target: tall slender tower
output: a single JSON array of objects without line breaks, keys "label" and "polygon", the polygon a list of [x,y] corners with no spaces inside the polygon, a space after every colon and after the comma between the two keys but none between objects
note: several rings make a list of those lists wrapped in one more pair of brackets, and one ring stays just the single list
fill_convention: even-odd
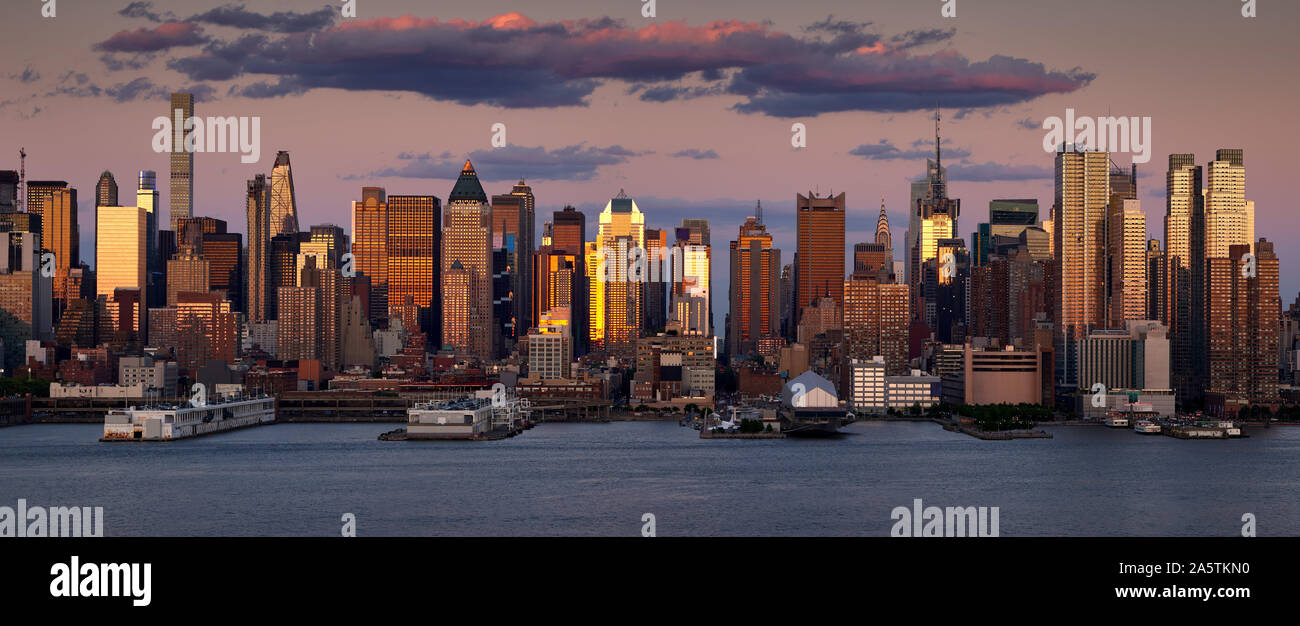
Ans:
[{"label": "tall slender tower", "polygon": [[[388,203],[385,189],[378,187],[362,187],[362,201],[352,203],[352,250],[355,260],[355,269],[358,275],[364,275],[370,279],[370,293],[368,318],[372,323],[388,317],[388,300],[387,296],[388,282],[387,266],[388,262]],[[435,267],[435,275],[441,271],[441,267]]]},{"label": "tall slender tower", "polygon": [[252,322],[264,322],[269,319],[270,309],[268,300],[271,296],[269,289],[269,279],[270,261],[269,254],[270,236],[267,181],[265,175],[257,174],[254,178],[248,181],[246,197],[247,229],[247,278],[246,282],[247,294],[245,300],[248,318]]},{"label": "tall slender tower", "polygon": [[185,129],[185,120],[194,116],[194,96],[189,93],[172,93],[170,99],[170,108],[168,116],[173,125],[170,159],[170,194],[169,201],[171,225],[173,231],[180,219],[193,217],[193,177],[194,155],[185,148],[187,139],[194,131]]},{"label": "tall slender tower", "polygon": [[288,151],[278,151],[271,174],[269,194],[269,209],[270,217],[269,228],[271,237],[283,234],[295,234],[299,232],[298,221],[292,171]]},{"label": "tall slender tower", "polygon": [[645,249],[645,217],[636,204],[622,189],[619,194],[609,201],[599,217],[597,248],[604,271],[597,271],[596,280],[604,279],[604,338],[606,351],[625,356],[634,356],[643,321],[641,284],[627,272],[633,249]]},{"label": "tall slender tower", "polygon": [[877,223],[877,228],[875,238],[875,243],[882,245],[890,252],[892,260],[892,236],[889,225],[888,216],[886,211],[885,200],[882,195],[880,211]]},{"label": "tall slender tower", "polygon": [[[908,269],[908,282],[912,301],[911,312],[925,320],[934,320],[936,315],[936,303],[924,299],[927,287],[923,282],[925,263],[938,257],[940,241],[958,237],[958,218],[960,214],[960,200],[948,198],[946,172],[942,166],[940,124],[942,116],[936,110],[935,121],[935,133],[936,153],[933,167],[928,168],[927,187],[921,197],[915,197],[911,209],[914,226],[909,230]],[[915,183],[912,196],[918,195]],[[929,286],[932,292],[934,286]]]},{"label": "tall slender tower", "polygon": [[811,191],[808,195],[796,194],[797,224],[796,286],[797,292],[793,322],[797,326],[804,307],[815,304],[820,298],[830,297],[838,307],[842,307],[845,269],[845,221],[846,197],[844,193],[834,196],[822,197]]},{"label": "tall slender tower", "polygon": [[445,290],[442,301],[442,318],[445,322],[442,343],[459,351],[487,359],[491,356],[492,291],[491,286],[491,208],[471,162],[467,160],[449,196],[443,215],[443,233],[441,245],[441,267]]},{"label": "tall slender tower", "polygon": [[138,171],[136,197],[136,205],[144,211],[146,216],[146,234],[147,280],[149,284],[146,295],[146,302],[151,307],[160,307],[165,304],[166,290],[165,280],[166,272],[166,259],[163,259],[159,246],[158,224],[159,198],[155,171]]},{"label": "tall slender tower", "polygon": [[740,226],[737,239],[730,242],[730,313],[727,329],[727,351],[732,357],[759,352],[761,339],[778,337],[780,331],[780,250],[773,247],[773,238],[756,216],[752,217]]},{"label": "tall slender tower", "polygon": [[1203,391],[1203,357],[1204,343],[1204,299],[1205,230],[1204,197],[1202,193],[1202,169],[1195,164],[1195,154],[1170,154],[1167,174],[1163,285],[1166,319],[1162,320],[1169,327],[1171,339],[1171,374],[1180,401],[1186,404],[1199,398]]},{"label": "tall slender tower", "polygon": [[1091,329],[1103,327],[1107,320],[1105,301],[1106,288],[1105,277],[1106,214],[1110,196],[1109,154],[1105,152],[1078,151],[1065,147],[1056,153],[1054,214],[1057,222],[1054,231],[1059,291],[1055,305],[1058,371],[1064,384],[1078,384],[1088,387],[1093,381],[1077,381],[1077,362],[1072,356],[1078,340],[1084,338]]}]

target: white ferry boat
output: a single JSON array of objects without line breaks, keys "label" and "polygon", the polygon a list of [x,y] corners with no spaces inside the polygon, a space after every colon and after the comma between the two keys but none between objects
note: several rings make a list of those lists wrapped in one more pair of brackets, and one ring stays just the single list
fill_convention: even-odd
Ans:
[{"label": "white ferry boat", "polygon": [[408,422],[404,434],[399,431],[387,434],[389,439],[422,440],[483,440],[500,439],[518,434],[528,426],[531,412],[530,401],[510,395],[502,401],[494,402],[491,395],[449,401],[438,401],[415,404],[408,409]]},{"label": "white ferry boat", "polygon": [[1134,431],[1139,434],[1161,434],[1161,426],[1148,420],[1140,420],[1134,426]]},{"label": "white ferry boat", "polygon": [[1129,425],[1129,419],[1123,415],[1110,414],[1105,418],[1104,423],[1107,427],[1116,428],[1127,428]]},{"label": "white ferry boat", "polygon": [[171,441],[269,423],[276,421],[276,400],[269,396],[248,398],[233,398],[198,406],[188,403],[180,405],[159,405],[109,410],[105,417],[102,441]]}]

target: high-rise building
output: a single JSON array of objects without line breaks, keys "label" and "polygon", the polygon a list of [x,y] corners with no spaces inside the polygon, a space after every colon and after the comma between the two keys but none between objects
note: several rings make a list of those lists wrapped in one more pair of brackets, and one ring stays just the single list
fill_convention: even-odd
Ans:
[{"label": "high-rise building", "polygon": [[1146,253],[1147,291],[1146,298],[1146,319],[1160,321],[1167,325],[1168,318],[1166,292],[1167,278],[1166,274],[1167,264],[1165,254],[1158,239],[1148,239]]},{"label": "high-rise building", "polygon": [[259,174],[248,181],[246,199],[247,227],[247,251],[246,312],[250,322],[260,323],[274,318],[270,314],[269,300],[271,296],[269,279],[270,263],[269,253],[270,239],[267,187],[265,175]]},{"label": "high-rise building", "polygon": [[201,248],[204,257],[209,265],[209,289],[218,293],[231,302],[231,311],[244,313],[244,267],[242,249],[242,235],[238,233],[212,233],[203,235]]},{"label": "high-rise building", "polygon": [[[96,294],[108,297],[110,312],[115,328],[135,333],[138,338],[143,339],[147,336],[144,303],[140,298],[146,285],[147,253],[147,218],[144,210],[134,206],[106,206],[97,208],[96,243]],[[131,316],[129,320],[120,318],[124,304],[119,299],[119,292],[130,290],[136,291],[132,307],[124,311]]]},{"label": "high-rise building", "polygon": [[1227,257],[1231,245],[1254,245],[1254,203],[1245,198],[1245,173],[1243,151],[1239,149],[1218,149],[1214,160],[1206,167],[1205,212],[1206,227],[1205,258]]},{"label": "high-rise building", "polygon": [[[680,324],[683,333],[712,335],[711,282],[711,246],[700,242],[708,240],[707,220],[683,220],[683,227],[677,229],[676,246],[672,256],[681,263],[680,280],[677,275],[672,276],[672,318]],[[695,226],[685,226],[689,222],[693,222]]]},{"label": "high-rise building", "polygon": [[565,206],[562,211],[553,212],[553,237],[552,246],[557,251],[581,255],[586,242],[585,215],[580,211],[571,206]]},{"label": "high-rise building", "polygon": [[292,170],[288,151],[278,151],[272,170],[268,195],[269,213],[269,227],[271,236],[282,234],[293,234],[299,232],[298,220]]},{"label": "high-rise building", "polygon": [[167,307],[176,307],[178,294],[183,292],[202,293],[208,293],[210,289],[210,265],[194,245],[186,245],[171,259],[167,263]]},{"label": "high-rise building", "polygon": [[[490,358],[492,345],[491,325],[492,319],[491,208],[471,162],[467,160],[449,196],[443,215],[440,264],[443,277],[451,276],[452,284],[447,284],[442,303],[443,334],[442,343],[459,351],[485,359]],[[394,302],[401,303],[393,287],[395,277],[390,264],[389,278],[390,284],[389,300],[391,309]],[[453,296],[450,292],[453,288],[464,293]],[[390,241],[393,235],[390,219]],[[390,262],[394,249],[390,246]],[[390,197],[390,212],[394,200]]]},{"label": "high-rise building", "polygon": [[[647,261],[647,277],[642,281],[643,329],[648,333],[664,332],[668,320],[669,294],[673,287],[673,252],[680,253],[680,248],[669,248],[666,229],[645,229],[645,257]],[[680,272],[680,265],[675,268]]]},{"label": "high-rise building", "polygon": [[174,231],[180,219],[190,218],[193,214],[194,153],[186,149],[187,140],[194,130],[185,128],[185,120],[194,116],[194,96],[189,93],[171,93],[168,117],[173,122],[170,158],[170,225]]},{"label": "high-rise building", "polygon": [[165,262],[170,256],[164,257],[160,249],[158,215],[160,208],[156,177],[156,172],[145,170],[137,173],[136,205],[144,211],[146,216],[146,258],[147,272],[146,303],[149,307],[159,307],[165,303],[166,290],[165,283],[166,271]]},{"label": "high-rise building", "polygon": [[118,206],[118,186],[111,172],[106,170],[100,174],[100,176],[96,185],[96,206]]},{"label": "high-rise building", "polygon": [[845,215],[846,207],[845,194],[821,197],[811,191],[807,196],[796,194],[797,221],[796,296],[794,304],[795,317],[793,321],[797,325],[804,308],[814,304],[819,298],[828,297],[838,306],[842,306],[845,269]]},{"label": "high-rise building", "polygon": [[1087,333],[1106,324],[1106,215],[1110,197],[1109,154],[1105,152],[1081,151],[1065,146],[1057,152],[1055,163],[1055,198],[1053,211],[1056,221],[1054,232],[1059,291],[1056,297],[1057,371],[1064,384],[1074,384],[1077,375],[1075,360],[1069,350]]},{"label": "high-rise building", "polygon": [[180,368],[191,371],[190,377],[210,360],[219,360],[232,365],[239,356],[239,316],[231,308],[230,302],[215,292],[179,292],[174,303],[164,308],[149,309],[150,331],[150,344],[157,346],[166,346],[174,349],[177,364]]},{"label": "high-rise building", "polygon": [[852,279],[844,283],[845,301],[843,312],[843,325],[845,336],[845,358],[868,361],[877,356],[884,356],[887,374],[894,375],[906,373],[908,366],[909,323],[911,318],[908,306],[909,290],[906,284],[883,284],[867,279]]},{"label": "high-rise building", "polygon": [[441,330],[440,322],[446,316],[437,303],[440,284],[443,215],[440,198],[430,195],[389,195],[387,199],[386,251],[383,255],[387,266],[382,276],[386,279],[385,292],[388,308],[387,316],[401,318],[405,328],[412,332],[424,332],[429,346],[439,346]]},{"label": "high-rise building", "polygon": [[1166,182],[1165,250],[1164,254],[1165,266],[1163,292],[1165,316],[1162,320],[1169,329],[1171,340],[1173,379],[1180,399],[1185,403],[1196,404],[1204,393],[1204,281],[1206,226],[1201,167],[1196,165],[1194,154],[1170,154]]},{"label": "high-rise building", "polygon": [[634,356],[643,321],[643,301],[640,281],[629,273],[629,265],[635,250],[645,250],[645,217],[633,200],[621,190],[619,194],[610,200],[600,215],[597,238],[597,251],[600,256],[596,281],[605,281],[601,287],[604,297],[604,349],[611,353],[627,357]]},{"label": "high-rise building", "polygon": [[917,184],[913,184],[913,200],[910,209],[912,226],[909,230],[907,271],[914,313],[924,319],[932,319],[935,304],[924,300],[923,268],[927,262],[938,257],[938,241],[958,238],[958,219],[960,215],[960,200],[948,198],[946,171],[942,166],[941,154],[940,115],[936,110],[935,124],[936,157],[931,167],[927,167],[928,189],[918,195]]},{"label": "high-rise building", "polygon": [[[42,186],[40,196],[40,211],[39,226],[34,229],[41,248],[54,254],[53,299],[53,320],[57,322],[69,301],[80,297],[79,291],[72,283],[71,277],[74,269],[80,266],[77,190],[69,187]],[[10,226],[10,232],[23,231],[21,227]]]},{"label": "high-rise building", "polygon": [[[298,267],[298,256],[301,251],[301,244],[310,237],[308,233],[286,233],[277,235],[271,238],[269,249],[268,288],[270,292],[278,294],[278,288],[286,286],[297,286],[301,277]],[[273,300],[268,300],[268,316],[272,319],[278,319],[278,296]]]},{"label": "high-rise building", "polygon": [[362,201],[352,203],[352,249],[356,274],[370,277],[371,287],[368,317],[373,323],[388,317],[388,267],[388,209],[386,191],[379,187],[362,187]]},{"label": "high-rise building", "polygon": [[780,250],[774,247],[772,236],[756,217],[750,217],[740,226],[737,239],[730,242],[730,274],[729,289],[730,311],[727,329],[727,351],[732,358],[756,352],[761,339],[780,336],[780,306],[781,296],[780,271],[781,265]]},{"label": "high-rise building", "polygon": [[5,368],[12,368],[25,363],[24,346],[29,339],[49,340],[53,338],[51,295],[51,280],[40,271],[40,252],[38,234],[29,232],[0,233],[0,347],[4,352],[0,360]]},{"label": "high-rise building", "polygon": [[522,337],[533,324],[531,285],[529,279],[532,274],[532,259],[535,248],[535,200],[530,186],[522,178],[508,194],[492,196],[492,249],[505,248],[505,237],[510,234],[514,235],[515,248],[513,252],[515,269],[509,274],[509,282],[513,291],[512,299],[515,321],[512,328],[516,329],[514,340]]},{"label": "high-rise building", "polygon": [[1207,258],[1206,320],[1207,324],[1206,350],[1207,378],[1206,405],[1209,413],[1219,416],[1234,416],[1243,408],[1250,406],[1276,407],[1279,403],[1278,384],[1279,317],[1282,311],[1279,290],[1279,262],[1271,242],[1261,238],[1255,245],[1256,254],[1250,259],[1251,245],[1235,244],[1230,246],[1226,256]]},{"label": "high-rise building", "polygon": [[1112,194],[1109,211],[1108,256],[1110,306],[1109,323],[1110,328],[1121,328],[1127,320],[1147,320],[1148,298],[1148,261],[1146,219],[1138,199],[1120,199],[1118,195]]}]

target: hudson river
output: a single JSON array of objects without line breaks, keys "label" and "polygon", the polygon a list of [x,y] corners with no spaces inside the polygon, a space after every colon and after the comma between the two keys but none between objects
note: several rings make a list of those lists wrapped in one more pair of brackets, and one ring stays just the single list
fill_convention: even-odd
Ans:
[{"label": "hudson river", "polygon": [[343,513],[355,514],[358,535],[533,536],[569,535],[640,536],[644,513],[653,513],[658,536],[888,536],[892,509],[922,499],[925,506],[999,507],[1001,536],[1240,536],[1243,513],[1254,513],[1259,536],[1300,535],[1300,426],[1247,430],[1248,438],[1224,441],[1185,441],[1097,427],[1053,427],[1054,439],[985,441],[945,431],[933,423],[858,423],[837,438],[814,440],[700,440],[697,432],[670,422],[625,422],[604,424],[543,424],[514,438],[495,442],[382,442],[375,439],[393,424],[279,424],[171,443],[99,443],[100,425],[30,425],[0,429],[0,505],[14,508],[21,497],[31,506],[103,506],[106,536],[190,536],[339,535]]}]

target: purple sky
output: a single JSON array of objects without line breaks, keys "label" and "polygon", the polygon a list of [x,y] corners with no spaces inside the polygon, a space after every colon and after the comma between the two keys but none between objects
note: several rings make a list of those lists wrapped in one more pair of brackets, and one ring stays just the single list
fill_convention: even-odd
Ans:
[{"label": "purple sky", "polygon": [[[301,224],[349,224],[349,204],[365,185],[383,185],[391,193],[447,195],[466,155],[473,158],[488,193],[504,193],[522,175],[538,196],[539,224],[567,202],[587,211],[589,219],[621,188],[637,200],[652,228],[678,225],[683,217],[709,217],[715,246],[715,308],[719,334],[726,307],[726,245],[759,198],[787,263],[794,253],[793,195],[810,190],[848,192],[850,244],[871,239],[883,195],[901,259],[909,181],[919,176],[933,147],[933,105],[942,104],[951,196],[963,199],[962,233],[969,238],[993,198],[1037,197],[1045,212],[1051,201],[1051,155],[1042,150],[1044,117],[1066,114],[1151,117],[1153,133],[1152,161],[1138,167],[1149,236],[1163,239],[1164,163],[1169,152],[1194,152],[1203,165],[1220,146],[1245,148],[1248,197],[1256,202],[1258,234],[1281,242],[1283,303],[1287,307],[1300,287],[1297,253],[1286,243],[1297,238],[1287,164],[1298,138],[1291,105],[1300,95],[1294,77],[1300,9],[1295,2],[1259,0],[1256,20],[1240,16],[1241,0],[1095,1],[1087,3],[957,0],[958,18],[942,19],[939,0],[752,2],[659,0],[656,19],[643,18],[639,0],[444,3],[357,0],[358,20],[342,20],[335,3],[318,0],[244,3],[59,0],[57,18],[41,18],[39,0],[6,3],[0,25],[0,168],[17,168],[17,148],[27,147],[29,179],[66,179],[81,190],[82,255],[93,265],[93,186],[101,170],[112,170],[127,197],[137,170],[157,170],[165,208],[167,157],[150,149],[152,118],[166,114],[166,93],[186,88],[198,94],[197,115],[262,117],[261,162],[244,165],[236,154],[196,154],[195,214],[220,217],[242,232],[244,180],[269,170],[277,149],[292,152]],[[808,148],[790,148],[793,122],[808,126]],[[506,123],[508,148],[491,148],[491,126]]]}]

